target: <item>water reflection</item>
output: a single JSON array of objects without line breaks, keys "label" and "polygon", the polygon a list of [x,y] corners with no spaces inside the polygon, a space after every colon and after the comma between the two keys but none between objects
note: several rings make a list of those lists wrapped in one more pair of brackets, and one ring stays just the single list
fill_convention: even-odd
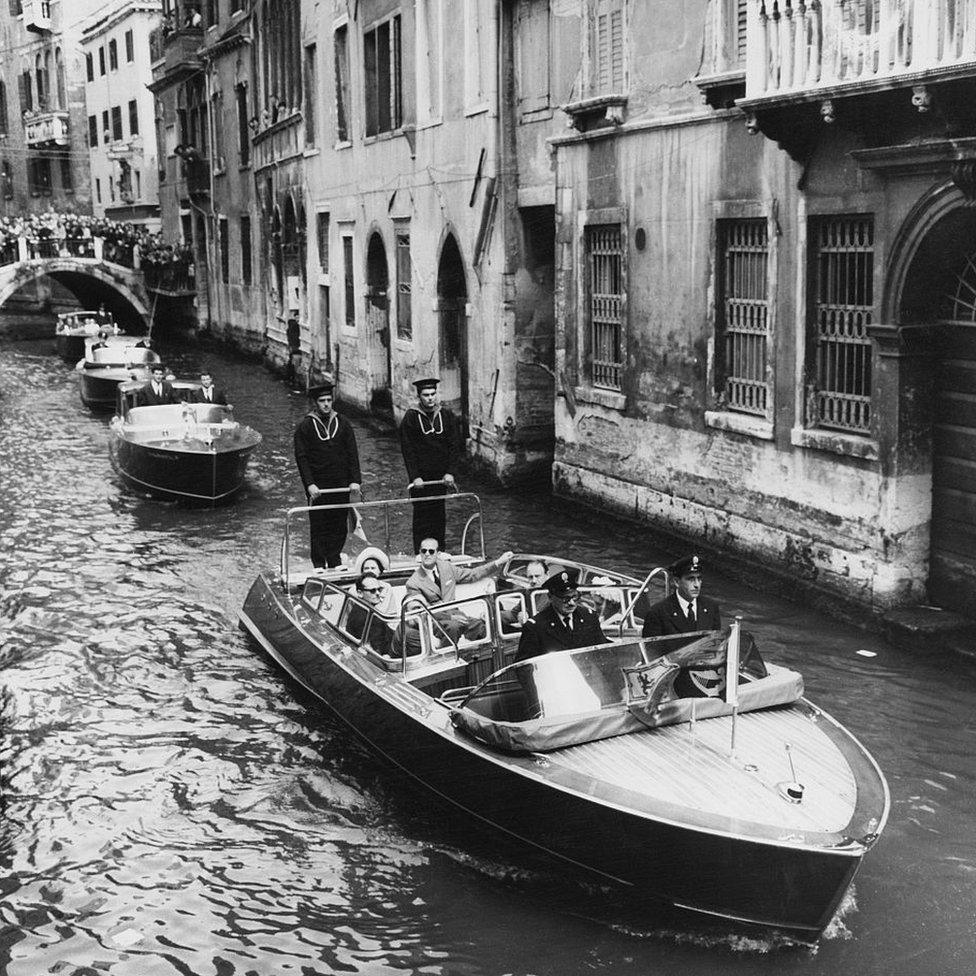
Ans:
[{"label": "water reflection", "polygon": [[[913,657],[816,614],[714,576],[708,582],[728,613],[744,613],[770,659],[802,669],[810,696],[853,729],[878,757],[893,787],[893,816],[887,832],[862,869],[844,916],[814,953],[663,913],[649,920],[634,898],[577,884],[503,848],[428,801],[331,721],[327,709],[290,684],[236,629],[236,614],[257,569],[276,562],[284,508],[303,502],[291,454],[291,433],[306,406],[260,367],[215,353],[172,350],[165,357],[182,374],[209,362],[230,394],[237,416],[266,435],[238,503],[212,511],[188,509],[140,497],[121,487],[108,465],[106,421],[81,409],[71,372],[38,342],[0,347],[0,619],[4,684],[10,699],[3,727],[4,818],[0,835],[0,966],[10,976],[62,973],[162,974],[327,973],[724,973],[731,964],[744,972],[969,972],[976,943],[972,926],[976,839],[972,812],[975,674],[971,663]],[[539,495],[485,494],[487,547],[543,550],[640,572],[669,555],[643,542],[641,531]],[[399,491],[405,479],[394,437],[356,423],[365,468],[379,493]]]}]

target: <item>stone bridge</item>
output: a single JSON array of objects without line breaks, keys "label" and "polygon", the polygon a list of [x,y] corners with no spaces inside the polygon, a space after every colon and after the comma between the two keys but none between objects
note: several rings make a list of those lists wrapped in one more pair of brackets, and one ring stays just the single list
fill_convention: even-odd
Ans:
[{"label": "stone bridge", "polygon": [[48,276],[57,281],[74,294],[83,307],[93,309],[103,305],[120,323],[137,330],[147,328],[153,309],[153,297],[147,288],[144,274],[140,267],[139,248],[135,245],[119,245],[99,237],[57,238],[32,238],[20,237],[0,249],[0,310],[13,294],[40,276]]}]

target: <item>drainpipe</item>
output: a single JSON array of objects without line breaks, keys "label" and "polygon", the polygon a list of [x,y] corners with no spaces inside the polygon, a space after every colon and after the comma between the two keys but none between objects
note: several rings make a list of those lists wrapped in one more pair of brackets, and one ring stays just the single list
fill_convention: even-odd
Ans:
[{"label": "drainpipe", "polygon": [[[209,136],[210,164],[208,171],[210,190],[210,209],[211,232],[210,236],[215,260],[208,269],[207,281],[208,285],[208,331],[212,331],[211,325],[212,321],[211,306],[216,305],[217,321],[221,321],[220,283],[219,279],[222,268],[219,236],[220,232],[219,223],[216,218],[215,201],[215,185],[216,147],[215,138],[216,128],[213,116],[212,85],[212,75],[213,61],[204,52],[205,65],[206,97]],[[212,304],[210,300],[211,291],[215,299]]]}]

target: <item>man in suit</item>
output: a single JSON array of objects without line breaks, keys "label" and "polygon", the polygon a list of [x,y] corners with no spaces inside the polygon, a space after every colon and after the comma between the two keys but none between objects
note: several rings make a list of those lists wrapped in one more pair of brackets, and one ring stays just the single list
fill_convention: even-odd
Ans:
[{"label": "man in suit", "polygon": [[225,392],[215,387],[212,374],[209,370],[205,370],[200,373],[200,380],[201,388],[192,390],[190,403],[210,403],[223,406],[229,406]]},{"label": "man in suit", "polygon": [[548,605],[524,623],[517,651],[514,660],[518,662],[554,651],[610,643],[600,627],[598,617],[593,611],[579,604],[578,582],[579,576],[578,571],[571,569],[562,569],[548,578],[544,584],[550,598]]},{"label": "man in suit", "polygon": [[[399,429],[399,439],[410,486],[410,497],[442,497],[455,482],[453,471],[456,464],[459,438],[457,422],[451,413],[440,406],[438,396],[439,378],[427,378],[413,382],[419,399],[418,408],[407,409]],[[416,502],[413,507],[413,537],[415,550],[419,550],[422,540],[428,536],[434,537],[442,550],[446,545],[446,507],[444,501]],[[422,482],[444,480],[444,485],[423,485]]]},{"label": "man in suit", "polygon": [[[430,537],[420,540],[420,564],[406,583],[406,596],[420,596],[430,605],[450,602],[456,599],[456,588],[458,584],[470,583],[498,575],[513,553],[509,550],[495,560],[476,568],[457,567],[439,551],[439,543],[435,538]],[[455,641],[463,636],[473,640],[481,640],[486,633],[484,620],[466,615],[458,607],[434,616],[438,622]]]},{"label": "man in suit", "polygon": [[701,595],[702,585],[702,561],[698,555],[689,555],[678,560],[669,567],[668,571],[676,586],[676,592],[650,607],[644,618],[642,637],[654,637],[685,633],[720,630],[722,626],[720,608],[717,602]]},{"label": "man in suit", "polygon": [[[703,563],[698,555],[689,555],[678,560],[669,567],[668,571],[676,586],[676,592],[653,605],[644,617],[642,637],[654,637],[722,630],[721,613],[718,602],[701,596]],[[724,673],[713,669],[692,669],[681,673],[675,681],[674,690],[679,697],[713,697],[724,684]],[[675,649],[673,643],[668,649]]]},{"label": "man in suit", "polygon": [[139,390],[138,400],[139,406],[148,406],[170,404],[178,402],[172,386],[165,378],[165,368],[162,364],[156,363],[151,366],[150,373],[150,381]]},{"label": "man in suit", "polygon": [[[361,491],[361,471],[356,438],[351,423],[334,411],[334,388],[332,383],[324,383],[310,388],[307,394],[313,408],[297,425],[294,435],[295,459],[310,506],[349,505],[351,493]],[[311,560],[315,568],[340,566],[341,551],[347,537],[350,508],[309,511]]]}]

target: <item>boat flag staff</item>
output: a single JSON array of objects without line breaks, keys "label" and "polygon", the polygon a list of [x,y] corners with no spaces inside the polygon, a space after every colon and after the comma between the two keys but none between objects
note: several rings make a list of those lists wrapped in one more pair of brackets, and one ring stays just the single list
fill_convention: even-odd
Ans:
[{"label": "boat flag staff", "polygon": [[[418,397],[418,407],[407,410],[399,429],[401,449],[413,497],[437,497],[445,495],[445,485],[423,485],[427,481],[444,481],[448,487],[453,485],[458,446],[458,432],[457,423],[452,413],[440,405],[438,390],[439,378],[424,378],[414,382]],[[417,503],[413,507],[413,537],[414,553],[418,552],[422,541],[428,537],[438,540],[440,550],[445,550],[446,509],[443,501]]]},{"label": "boat flag staff", "polygon": [[[295,459],[310,505],[341,505],[349,503],[351,492],[360,490],[361,474],[357,442],[352,425],[334,410],[334,387],[330,381],[309,388],[307,393],[312,409],[297,425],[294,435]],[[342,549],[346,539],[348,527],[348,509],[309,511],[311,558],[314,568],[340,566]]]}]

